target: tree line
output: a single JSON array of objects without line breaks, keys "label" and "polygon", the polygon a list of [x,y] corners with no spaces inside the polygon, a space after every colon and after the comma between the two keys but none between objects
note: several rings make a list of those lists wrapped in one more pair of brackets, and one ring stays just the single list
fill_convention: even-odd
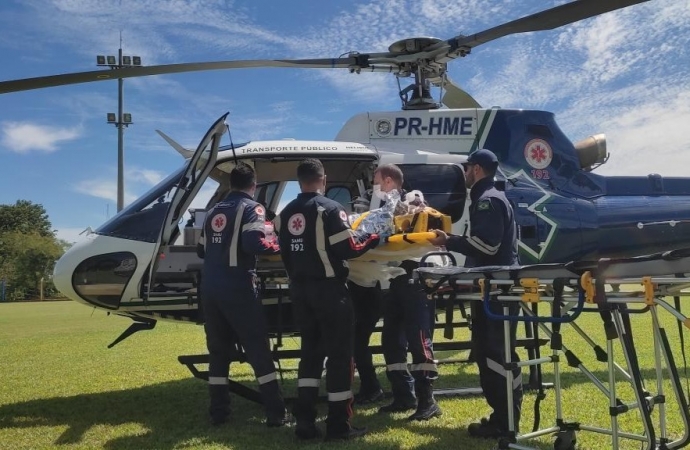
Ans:
[{"label": "tree line", "polygon": [[42,286],[45,297],[59,295],[52,282],[52,273],[55,263],[70,245],[66,241],[58,239],[44,207],[26,200],[18,200],[14,205],[0,204],[0,288],[4,285],[5,302],[36,299]]}]

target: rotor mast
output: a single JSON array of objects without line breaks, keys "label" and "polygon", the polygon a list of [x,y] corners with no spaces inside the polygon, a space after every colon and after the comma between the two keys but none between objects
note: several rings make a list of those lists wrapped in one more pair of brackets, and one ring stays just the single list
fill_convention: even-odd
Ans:
[{"label": "rotor mast", "polygon": [[[437,109],[441,107],[441,103],[435,101],[431,95],[430,78],[439,79],[445,76],[446,64],[420,58],[403,63],[404,69],[403,73],[397,74],[398,78],[409,76],[413,77],[414,83],[399,91],[403,110],[424,110]],[[418,37],[399,40],[388,47],[391,56],[398,57],[406,55],[413,55],[422,53],[426,49],[442,41],[441,39],[429,37]]]}]

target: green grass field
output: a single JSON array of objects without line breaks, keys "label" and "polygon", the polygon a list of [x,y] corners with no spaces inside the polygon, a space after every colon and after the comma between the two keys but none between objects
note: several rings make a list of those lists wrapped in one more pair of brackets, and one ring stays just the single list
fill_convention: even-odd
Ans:
[{"label": "green grass field", "polygon": [[[364,439],[347,443],[327,444],[320,442],[306,444],[296,441],[291,428],[267,429],[263,423],[261,407],[240,398],[234,398],[232,421],[224,426],[212,429],[206,420],[207,395],[205,383],[191,377],[186,368],[177,362],[177,355],[206,353],[203,329],[199,326],[160,322],[155,330],[137,334],[112,349],[105,348],[130,322],[126,319],[91,310],[72,301],[36,303],[0,304],[0,354],[2,382],[0,386],[0,449],[127,449],[228,448],[237,449],[322,447],[388,449],[490,449],[496,443],[469,438],[465,430],[467,424],[490,412],[483,398],[440,398],[444,416],[426,423],[408,423],[404,415],[384,416],[376,414],[376,406],[357,409],[354,424],[368,426],[371,431]],[[609,428],[607,399],[579,373],[568,367],[563,377],[565,419]],[[648,389],[654,389],[650,316],[634,317],[634,332],[644,373],[649,376]],[[466,364],[442,365],[438,387],[477,386],[476,367]],[[563,340],[603,382],[607,380],[605,364],[596,362],[591,350],[568,329]],[[610,437],[579,431],[578,442],[580,449],[611,448]],[[599,315],[590,314],[577,321],[600,345],[605,346]],[[541,425],[546,426],[554,423],[554,395],[551,389],[541,406]],[[669,399],[668,420],[671,434],[680,435],[682,428],[677,405]],[[534,393],[525,396],[522,432],[532,428]],[[628,413],[621,418],[624,431],[640,433],[642,426],[637,413]],[[252,385],[254,381],[248,366],[233,364],[232,377]],[[676,323],[664,316],[669,337],[675,348],[677,362],[681,362]],[[296,372],[286,373],[285,394],[294,396]],[[628,402],[633,400],[631,391],[622,381],[619,388],[622,398]],[[529,442],[539,448],[552,448],[552,438]],[[640,443],[624,441],[620,448],[640,449]],[[440,358],[467,355],[443,353]],[[295,368],[297,361],[285,361],[285,365]],[[384,372],[380,368],[380,377],[386,385]],[[551,381],[549,368],[544,381]]]}]

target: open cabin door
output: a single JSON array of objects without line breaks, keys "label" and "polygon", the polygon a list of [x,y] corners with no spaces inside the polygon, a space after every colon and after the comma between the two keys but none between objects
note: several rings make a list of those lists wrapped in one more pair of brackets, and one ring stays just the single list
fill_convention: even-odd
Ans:
[{"label": "open cabin door", "polygon": [[179,219],[189,206],[215,165],[217,158],[220,141],[226,130],[225,119],[229,113],[225,113],[208,130],[190,159],[187,167],[180,178],[173,193],[151,260],[147,286],[145,292],[144,298],[148,299],[151,293],[154,278],[159,261],[160,248],[169,244],[178,226]]}]

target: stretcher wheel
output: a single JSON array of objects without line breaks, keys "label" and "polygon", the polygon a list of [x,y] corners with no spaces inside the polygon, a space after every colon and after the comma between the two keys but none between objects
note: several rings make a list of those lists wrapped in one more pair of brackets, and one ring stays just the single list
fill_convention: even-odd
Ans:
[{"label": "stretcher wheel", "polygon": [[554,443],[554,450],[575,450],[576,442],[576,436],[574,430],[566,430],[558,432],[556,439]]}]

